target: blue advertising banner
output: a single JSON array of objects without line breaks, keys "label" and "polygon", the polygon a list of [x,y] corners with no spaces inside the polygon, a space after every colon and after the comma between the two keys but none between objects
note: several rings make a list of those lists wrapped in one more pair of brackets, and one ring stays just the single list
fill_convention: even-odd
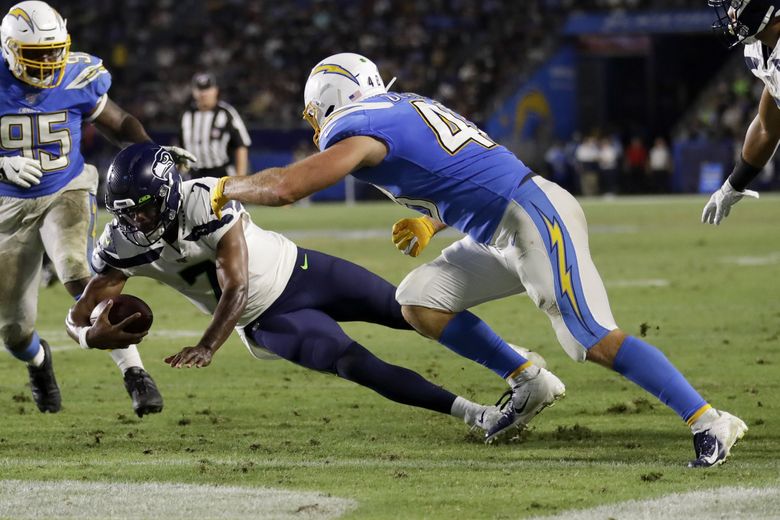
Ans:
[{"label": "blue advertising banner", "polygon": [[683,33],[703,33],[710,32],[712,24],[715,19],[714,11],[710,9],[677,11],[590,13],[574,13],[570,15],[563,29],[563,34],[569,35],[654,34]]},{"label": "blue advertising banner", "polygon": [[567,45],[560,50],[532,75],[528,81],[518,91],[507,98],[496,112],[488,118],[484,125],[486,132],[495,140],[502,141],[514,135],[519,136],[521,140],[532,138],[541,125],[549,126],[559,139],[568,139],[576,128],[576,52],[573,46]]}]

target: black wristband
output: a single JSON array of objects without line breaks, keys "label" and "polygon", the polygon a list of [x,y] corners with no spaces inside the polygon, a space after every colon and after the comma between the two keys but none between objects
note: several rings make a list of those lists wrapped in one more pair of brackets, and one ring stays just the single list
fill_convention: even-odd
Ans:
[{"label": "black wristband", "polygon": [[747,186],[760,172],[763,169],[755,167],[747,163],[741,155],[740,158],[728,178],[729,182],[736,191],[744,191]]}]

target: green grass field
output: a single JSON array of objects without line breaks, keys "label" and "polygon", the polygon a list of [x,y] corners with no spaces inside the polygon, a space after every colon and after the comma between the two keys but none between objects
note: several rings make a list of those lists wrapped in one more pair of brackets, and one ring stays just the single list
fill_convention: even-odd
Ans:
[{"label": "green grass field", "polygon": [[[208,484],[320,492],[356,502],[343,518],[516,518],[557,514],[568,510],[724,486],[763,487],[780,485],[780,338],[780,235],[780,198],[764,197],[759,201],[742,202],[719,229],[698,223],[704,198],[633,199],[583,202],[591,230],[591,251],[609,292],[615,318],[625,331],[641,335],[664,351],[712,404],[742,417],[751,428],[726,465],[708,470],[689,470],[684,465],[693,454],[689,431],[676,415],[641,390],[604,368],[572,362],[558,345],[546,318],[524,295],[486,304],[475,311],[508,340],[540,352],[567,386],[567,398],[539,416],[519,439],[487,447],[457,419],[395,404],[346,381],[302,369],[284,361],[255,361],[234,334],[207,369],[173,370],[161,359],[196,341],[207,320],[182,297],[158,283],[134,278],[125,291],[143,297],[156,312],[153,331],[140,347],[148,371],[154,376],[166,400],[164,413],[139,420],[133,414],[118,371],[106,353],[81,351],[64,333],[63,320],[70,301],[59,285],[40,292],[38,330],[55,348],[55,366],[63,395],[62,413],[41,415],[30,400],[25,367],[7,354],[0,358],[0,476],[5,480]],[[419,260],[400,255],[389,241],[389,227],[407,211],[389,204],[253,210],[258,225],[288,233],[298,244],[344,257],[367,267],[397,284],[410,269],[434,257],[454,236],[437,237]],[[493,402],[506,387],[493,373],[415,334],[392,332],[373,325],[346,325],[353,337],[384,359],[413,369],[456,393],[481,402]],[[0,511],[10,518],[36,518],[32,504],[46,497],[30,491],[31,510]],[[303,506],[287,518],[318,518],[316,506]],[[99,497],[107,509],[83,517],[109,518],[112,495]],[[360,238],[346,231],[372,230]]]}]

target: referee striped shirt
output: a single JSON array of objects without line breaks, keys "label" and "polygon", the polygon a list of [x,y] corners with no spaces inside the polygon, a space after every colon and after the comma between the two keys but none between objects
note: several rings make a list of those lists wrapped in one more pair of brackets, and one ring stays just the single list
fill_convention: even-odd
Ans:
[{"label": "referee striped shirt", "polygon": [[251,139],[243,122],[237,111],[229,103],[218,101],[217,106],[211,110],[205,111],[198,110],[194,105],[183,114],[181,121],[181,140],[183,147],[194,154],[198,160],[194,166],[198,169],[211,169],[231,166],[233,162],[232,152],[239,147],[250,147]]}]

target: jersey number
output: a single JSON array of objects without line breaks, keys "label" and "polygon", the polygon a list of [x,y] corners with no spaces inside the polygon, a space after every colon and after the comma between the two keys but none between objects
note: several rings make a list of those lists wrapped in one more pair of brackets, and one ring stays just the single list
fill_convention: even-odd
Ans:
[{"label": "jersey number", "polygon": [[446,150],[449,154],[454,155],[470,142],[474,142],[486,148],[492,148],[497,145],[482,131],[471,123],[463,119],[441,105],[435,104],[422,100],[411,101],[412,105],[434,133],[440,146]]},{"label": "jersey number", "polygon": [[222,293],[218,280],[215,263],[208,261],[203,261],[180,271],[179,275],[191,286],[196,284],[198,278],[202,275],[205,274],[218,302],[220,300]]},{"label": "jersey number", "polygon": [[[68,112],[47,113],[31,115],[5,115],[0,118],[0,146],[5,150],[19,150],[24,157],[40,160],[42,171],[52,171],[64,169],[68,166],[72,144],[70,132],[67,128],[63,128],[55,130],[52,126],[66,124],[68,119]],[[52,153],[41,148],[52,143],[59,148],[58,152]]]}]

